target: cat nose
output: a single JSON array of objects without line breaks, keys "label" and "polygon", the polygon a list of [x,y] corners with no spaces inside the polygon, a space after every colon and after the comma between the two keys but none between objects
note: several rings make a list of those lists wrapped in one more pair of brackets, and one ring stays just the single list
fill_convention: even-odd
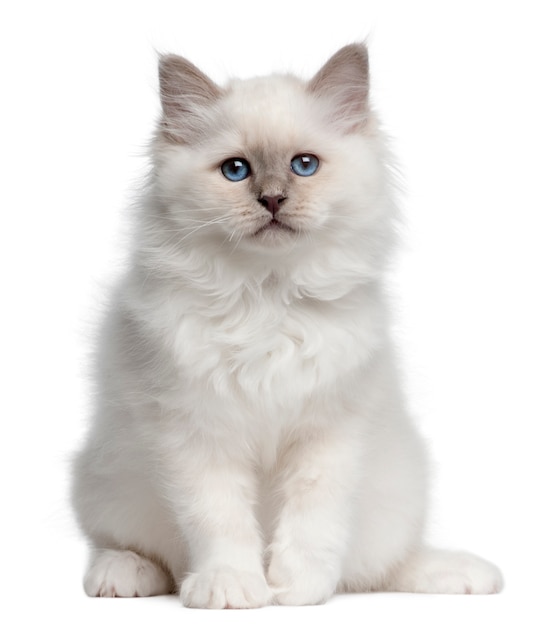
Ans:
[{"label": "cat nose", "polygon": [[286,197],[282,195],[271,196],[263,195],[258,200],[264,207],[268,211],[275,217],[276,213],[281,209],[280,205],[285,201]]}]

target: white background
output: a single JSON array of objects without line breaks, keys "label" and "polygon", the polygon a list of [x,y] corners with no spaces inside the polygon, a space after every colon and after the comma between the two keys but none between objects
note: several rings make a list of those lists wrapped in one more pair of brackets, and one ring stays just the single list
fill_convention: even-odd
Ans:
[{"label": "white background", "polygon": [[[322,619],[347,624],[391,624],[402,618],[417,624],[533,624],[539,612],[533,599],[538,586],[537,439],[539,368],[538,242],[539,48],[533,1],[310,1],[108,1],[85,2],[3,2],[0,18],[1,194],[0,230],[2,398],[1,463],[2,539],[0,619],[4,613],[12,625],[50,618],[58,624],[176,623],[271,623]],[[399,341],[412,405],[436,462],[430,538],[441,546],[469,549],[495,561],[505,573],[506,590],[496,597],[448,597],[381,594],[337,597],[323,607],[291,608],[273,607],[250,612],[214,612],[184,610],[177,599],[88,600],[80,587],[87,552],[74,527],[67,502],[69,458],[81,440],[90,402],[85,375],[90,333],[104,285],[110,283],[121,260],[130,199],[146,166],[144,154],[158,111],[156,59],[158,50],[185,54],[217,80],[285,69],[309,77],[338,47],[369,35],[374,101],[385,122],[406,179],[404,244],[393,275]]]}]

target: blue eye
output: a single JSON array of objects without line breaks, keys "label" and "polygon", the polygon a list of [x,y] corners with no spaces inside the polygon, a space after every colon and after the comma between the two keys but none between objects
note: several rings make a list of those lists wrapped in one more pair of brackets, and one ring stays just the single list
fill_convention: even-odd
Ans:
[{"label": "blue eye", "polygon": [[291,168],[294,173],[300,176],[304,177],[313,175],[318,169],[319,165],[319,159],[315,156],[311,154],[302,154],[294,157],[291,162]]},{"label": "blue eye", "polygon": [[238,182],[244,180],[250,175],[251,171],[249,163],[245,159],[237,158],[232,158],[225,161],[221,166],[221,170],[224,176],[229,180],[233,182]]}]

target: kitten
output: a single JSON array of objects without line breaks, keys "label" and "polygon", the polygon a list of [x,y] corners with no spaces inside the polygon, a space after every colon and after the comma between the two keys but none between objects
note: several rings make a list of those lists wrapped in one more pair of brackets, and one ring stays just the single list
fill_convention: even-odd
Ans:
[{"label": "kitten", "polygon": [[391,345],[383,283],[396,218],[389,161],[377,121],[369,105],[368,55],[364,45],[350,45],[337,52],[308,83],[286,74],[235,82],[222,89],[184,58],[171,55],[160,58],[161,121],[153,145],[153,170],[141,207],[130,269],[116,290],[103,327],[98,352],[96,413],[85,445],[74,466],[73,504],[81,527],[91,542],[92,556],[83,586],[90,596],[145,596],[178,591],[185,606],[215,608],[259,607],[272,602],[289,605],[321,604],[336,592],[380,590],[444,593],[495,593],[503,587],[497,567],[473,555],[432,550],[422,544],[428,476],[424,445],[408,416]]}]

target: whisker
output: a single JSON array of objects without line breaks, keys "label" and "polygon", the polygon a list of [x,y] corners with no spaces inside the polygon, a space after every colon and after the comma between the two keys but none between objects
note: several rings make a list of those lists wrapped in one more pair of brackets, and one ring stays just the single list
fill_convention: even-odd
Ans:
[{"label": "whisker", "polygon": [[[213,220],[209,221],[201,220],[189,220],[193,223],[201,225],[202,227],[211,225],[218,224],[226,223],[231,218],[220,218]],[[178,226],[177,228],[161,228],[155,229],[159,232],[173,232],[175,233],[188,231],[195,230],[199,227],[195,226],[188,226],[182,227]]]},{"label": "whisker", "polygon": [[[231,217],[220,217],[209,221],[200,221],[198,226],[172,229],[158,229],[158,231],[165,233],[172,233],[172,236],[163,243],[164,246],[168,246],[171,241],[174,241],[174,248],[179,247],[181,243],[202,229],[217,224],[221,224],[227,222]],[[174,240],[174,235],[184,233],[188,233],[175,242]]]}]

